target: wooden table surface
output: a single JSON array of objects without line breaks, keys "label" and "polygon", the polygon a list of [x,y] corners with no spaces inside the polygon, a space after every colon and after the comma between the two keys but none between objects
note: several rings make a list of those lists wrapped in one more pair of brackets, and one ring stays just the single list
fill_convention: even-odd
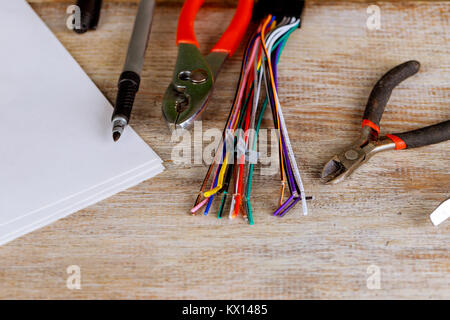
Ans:
[{"label": "wooden table surface", "polygon": [[[250,227],[239,218],[232,221],[188,214],[206,170],[206,165],[176,165],[171,160],[172,144],[161,114],[160,106],[164,90],[170,80],[176,56],[175,33],[181,0],[158,2],[141,88],[133,115],[133,127],[165,161],[166,172],[149,181],[14,241],[0,248],[0,298],[48,299],[87,298],[213,299],[414,298],[450,299],[450,222],[434,228],[428,216],[439,203],[450,196],[450,142],[418,149],[379,154],[345,183],[334,186],[322,185],[319,180],[321,168],[331,155],[348,144],[358,135],[363,108],[372,87],[379,77],[392,67],[409,59],[418,59],[422,64],[421,72],[398,87],[393,94],[382,121],[382,131],[386,133],[408,130],[450,119],[450,1],[429,2],[399,1],[378,3],[381,9],[381,30],[371,32],[366,26],[368,4],[363,1],[307,1],[303,28],[293,34],[281,59],[279,75],[280,96],[289,130],[308,194],[316,198],[309,203],[310,215],[302,217],[300,206],[282,220],[269,215],[275,209],[279,184],[278,176],[260,176],[256,169],[253,202],[256,224]],[[107,97],[113,102],[138,1],[105,1],[98,31],[77,35],[65,28],[66,7],[74,1],[30,0],[32,6]],[[204,129],[223,127],[234,94],[242,52],[242,47],[226,65],[219,79],[203,125]],[[198,17],[196,31],[204,53],[213,45],[233,14],[234,0],[225,1],[209,1]],[[66,287],[67,269],[71,264],[81,267],[81,290],[70,290]],[[381,289],[369,289],[367,285],[369,265],[380,268]],[[270,128],[271,119],[268,113],[263,125]]]}]

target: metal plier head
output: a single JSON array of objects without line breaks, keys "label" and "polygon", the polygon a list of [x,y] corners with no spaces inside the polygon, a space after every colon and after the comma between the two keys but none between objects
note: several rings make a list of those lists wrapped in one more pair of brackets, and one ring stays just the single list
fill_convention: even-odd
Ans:
[{"label": "metal plier head", "polygon": [[389,134],[380,137],[380,121],[392,92],[395,87],[400,83],[418,72],[420,68],[420,63],[416,61],[409,61],[394,68],[384,75],[377,83],[373,89],[370,96],[364,113],[361,132],[359,139],[343,151],[332,158],[324,167],[321,176],[324,182],[333,184],[341,182],[354,172],[360,166],[371,158],[376,153],[387,150],[396,150],[419,147],[442,142],[450,139],[450,121],[446,121],[441,123],[420,129],[404,133],[394,134]]},{"label": "metal plier head", "polygon": [[227,29],[218,42],[206,57],[200,53],[194,31],[194,21],[197,13],[205,0],[187,0],[183,6],[179,20],[177,34],[178,56],[172,80],[165,93],[162,106],[163,115],[171,129],[182,128],[188,128],[201,114],[205,109],[209,98],[213,90],[216,79],[224,62],[236,49],[244,36],[252,15],[253,0],[240,0],[234,17]]},{"label": "metal plier head", "polygon": [[324,167],[321,176],[324,182],[335,184],[345,180],[350,175],[359,167],[370,159],[376,153],[387,150],[395,149],[395,145],[391,140],[384,137],[379,139],[377,134],[368,126],[364,126],[361,131],[361,137],[343,151],[334,156]]},{"label": "metal plier head", "polygon": [[163,114],[170,127],[177,128],[188,128],[194,120],[198,118],[201,113],[205,108],[210,95],[213,89],[216,76],[222,65],[228,55],[223,53],[211,53],[206,59],[201,55],[196,45],[180,43],[178,57],[172,81],[166,91],[163,100]]}]

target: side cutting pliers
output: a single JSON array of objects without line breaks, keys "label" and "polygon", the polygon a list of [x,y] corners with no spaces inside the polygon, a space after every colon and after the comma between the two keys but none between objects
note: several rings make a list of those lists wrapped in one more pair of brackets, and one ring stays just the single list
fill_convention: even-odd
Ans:
[{"label": "side cutting pliers", "polygon": [[200,53],[194,30],[194,23],[197,13],[203,4],[204,0],[186,0],[180,14],[177,33],[178,56],[172,80],[165,93],[162,106],[162,112],[168,124],[171,129],[182,128],[188,128],[200,115],[205,109],[209,98],[213,90],[215,81],[226,59],[234,53],[244,36],[252,16],[253,0],[239,0],[235,15],[227,29],[210,53],[205,57]]},{"label": "side cutting pliers", "polygon": [[373,89],[370,96],[364,113],[360,138],[346,149],[342,152],[334,156],[325,166],[321,175],[324,182],[334,184],[342,181],[350,175],[360,166],[371,158],[374,154],[388,150],[394,150],[409,149],[439,143],[445,141],[450,140],[450,120],[437,124],[405,133],[395,134],[389,134],[380,137],[380,120],[393,90],[397,85],[406,79],[416,74],[420,68],[420,63],[416,61],[409,61],[392,69],[380,79]]}]

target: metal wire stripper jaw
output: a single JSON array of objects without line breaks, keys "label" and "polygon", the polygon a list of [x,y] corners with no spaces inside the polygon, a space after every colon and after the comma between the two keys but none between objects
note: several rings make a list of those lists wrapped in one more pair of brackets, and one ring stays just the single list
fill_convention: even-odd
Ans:
[{"label": "metal wire stripper jaw", "polygon": [[409,148],[414,148],[442,142],[450,139],[450,120],[434,125],[420,129],[404,133],[396,134],[389,134],[380,137],[380,121],[393,89],[400,83],[418,72],[420,68],[420,63],[416,61],[409,61],[398,66],[391,70],[380,79],[373,89],[368,101],[364,114],[360,138],[342,152],[334,156],[324,167],[321,176],[323,183],[334,184],[341,182],[351,175],[356,169],[366,162],[375,154],[383,151],[392,150],[399,150]]},{"label": "metal wire stripper jaw", "polygon": [[219,52],[213,52],[204,58],[196,46],[192,44],[188,44],[180,43],[177,61],[171,84],[168,86],[163,99],[163,114],[171,129],[182,128],[188,128],[196,118],[197,119],[205,108],[209,97],[213,90],[215,79],[228,55],[227,53]]}]

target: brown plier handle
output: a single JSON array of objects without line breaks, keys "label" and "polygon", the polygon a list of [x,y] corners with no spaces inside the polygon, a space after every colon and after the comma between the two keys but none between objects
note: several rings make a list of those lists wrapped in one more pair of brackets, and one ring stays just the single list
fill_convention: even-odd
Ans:
[{"label": "brown plier handle", "polygon": [[442,142],[450,140],[450,119],[441,123],[419,129],[403,133],[395,134],[391,134],[385,135],[394,142],[396,146],[396,150],[411,148],[415,148],[425,146]]},{"label": "brown plier handle", "polygon": [[378,133],[380,133],[380,122],[386,106],[389,100],[393,90],[396,86],[408,78],[416,74],[420,68],[420,62],[412,60],[404,63],[394,68],[388,72],[377,82],[372,91],[368,100],[363,117],[362,127],[368,126],[375,130]]},{"label": "brown plier handle", "polygon": [[[394,88],[404,80],[416,74],[420,68],[420,62],[412,60],[399,65],[388,72],[380,79],[374,87],[371,93],[364,113],[362,126],[368,126],[375,130],[379,135],[380,132],[380,122],[386,106]],[[414,148],[439,143],[445,141],[450,140],[450,121],[446,121],[441,123],[423,128],[404,133],[385,135],[394,142],[397,150],[409,148]]]}]

